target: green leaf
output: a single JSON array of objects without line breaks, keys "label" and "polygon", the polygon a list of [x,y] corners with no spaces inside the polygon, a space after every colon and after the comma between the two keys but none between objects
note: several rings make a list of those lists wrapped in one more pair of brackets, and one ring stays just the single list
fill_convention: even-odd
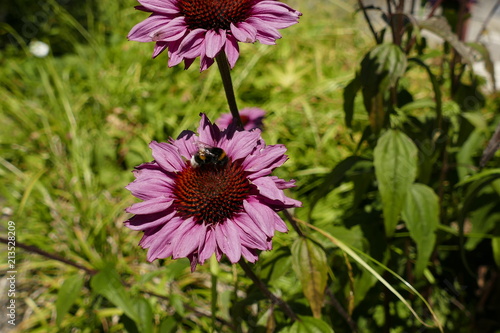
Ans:
[{"label": "green leaf", "polygon": [[327,262],[326,254],[323,249],[312,241],[306,238],[298,238],[291,247],[292,255],[292,266],[301,283],[304,294],[308,300],[312,311],[315,318],[320,318],[324,299],[324,293],[328,277]]},{"label": "green leaf", "polygon": [[353,155],[354,156],[349,156],[337,164],[332,170],[325,178],[321,185],[317,187],[314,197],[311,204],[311,212],[313,209],[320,199],[326,197],[328,193],[338,186],[345,177],[347,172],[357,163],[364,160],[366,160],[359,156]]},{"label": "green leaf", "polygon": [[159,329],[159,333],[172,333],[177,332],[178,325],[177,320],[174,316],[168,316],[161,321]]},{"label": "green leaf", "polygon": [[79,295],[82,289],[84,280],[83,276],[79,274],[75,274],[67,278],[63,283],[58,293],[56,304],[56,322],[59,327],[62,321],[62,320]]},{"label": "green leaf", "polygon": [[344,102],[343,105],[345,116],[345,123],[347,127],[351,128],[352,124],[352,121],[354,113],[354,104],[356,95],[361,88],[361,81],[358,75],[344,88],[343,97]]},{"label": "green leaf", "polygon": [[120,309],[130,318],[139,325],[139,317],[132,299],[122,284],[119,275],[113,268],[108,266],[95,275],[91,280],[90,284],[92,289],[99,294],[105,297],[116,306]]},{"label": "green leaf", "polygon": [[299,316],[299,320],[294,323],[288,333],[334,333],[333,329],[325,322],[317,318],[310,317],[306,316]]},{"label": "green leaf", "polygon": [[375,172],[382,200],[386,235],[389,237],[393,235],[401,213],[407,193],[416,177],[417,167],[417,146],[403,133],[396,130],[389,130],[381,136],[374,150],[374,162]]},{"label": "green leaf", "polygon": [[464,43],[460,41],[456,34],[452,30],[446,18],[442,16],[434,16],[430,18],[419,22],[418,23],[419,27],[426,30],[430,31],[438,36],[442,38],[452,46],[460,55],[464,61],[470,64],[474,61],[474,55],[471,48]]},{"label": "green leaf", "polygon": [[399,46],[392,44],[382,44],[377,46],[369,52],[361,62],[360,78],[362,86],[363,100],[366,109],[369,115],[370,123],[373,133],[379,133],[383,126],[385,120],[384,97],[385,92],[390,88],[395,86],[399,78],[406,72],[407,62],[406,56]]},{"label": "green leaf", "polygon": [[139,322],[136,322],[138,326],[141,333],[148,333],[153,332],[153,311],[151,306],[149,302],[143,298],[139,298],[133,303],[135,312],[138,318],[139,318]]},{"label": "green leaf", "polygon": [[493,256],[497,267],[500,267],[500,237],[495,237],[490,241],[492,242]]},{"label": "green leaf", "polygon": [[379,45],[372,49],[361,62],[360,78],[363,89],[363,93],[367,96],[372,97],[380,92],[385,92],[387,89],[395,86],[399,78],[406,72],[407,62],[406,56],[399,46],[387,43]]},{"label": "green leaf", "polygon": [[[493,230],[500,222],[500,212],[494,210],[498,204],[496,200],[491,200],[485,201],[489,198],[483,198],[484,205],[473,211],[469,215],[469,219],[472,226],[470,233],[475,237],[469,237],[465,244],[465,249],[469,251],[474,250],[479,243],[485,238],[480,235],[486,236],[486,234]],[[480,198],[477,199],[481,200]]]},{"label": "green leaf", "polygon": [[435,230],[437,229],[439,222],[439,198],[431,188],[423,184],[414,183],[410,187],[402,213],[402,216],[410,233],[410,237],[415,241],[417,248],[417,258],[415,268],[415,275],[417,279],[421,277],[429,259],[433,251],[436,240]]}]

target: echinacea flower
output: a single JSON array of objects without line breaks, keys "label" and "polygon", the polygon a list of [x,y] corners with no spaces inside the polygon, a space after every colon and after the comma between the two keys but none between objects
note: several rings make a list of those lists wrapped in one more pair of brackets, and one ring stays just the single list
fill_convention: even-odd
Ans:
[{"label": "echinacea flower", "polygon": [[[263,130],[263,120],[265,116],[265,111],[259,108],[255,107],[245,108],[241,109],[239,113],[240,115],[241,121],[245,130],[251,130],[257,128]],[[220,128],[228,128],[233,121],[233,117],[231,113],[225,113],[220,116],[215,122]]]},{"label": "echinacea flower", "polygon": [[285,145],[266,145],[261,137],[261,130],[237,131],[234,125],[222,131],[203,114],[197,135],[191,131],[183,131],[176,140],[172,139],[167,143],[151,142],[150,146],[155,161],[138,166],[134,172],[136,179],[126,187],[131,193],[143,201],[130,206],[126,211],[135,215],[124,223],[131,229],[145,232],[139,245],[148,249],[147,260],[152,261],[158,258],[189,258],[193,272],[197,264],[202,264],[215,253],[218,261],[224,253],[232,264],[238,262],[242,256],[251,263],[258,259],[258,251],[271,249],[275,231],[287,232],[287,227],[277,212],[284,209],[301,206],[300,202],[285,196],[283,190],[294,186],[294,181],[286,181],[270,174],[276,168],[282,165],[287,159]]},{"label": "echinacea flower", "polygon": [[201,72],[212,65],[216,56],[221,52],[225,52],[229,63],[232,69],[239,56],[238,42],[251,43],[258,41],[264,44],[273,45],[281,36],[277,29],[286,28],[298,22],[301,13],[276,0],[138,0],[141,5],[135,8],[139,10],[152,13],[147,19],[134,26],[128,35],[128,39],[141,42],[156,42],[152,58],[157,56],[167,48],[169,59],[168,63],[169,67],[175,66],[184,60],[186,70],[198,56],[201,60]]}]

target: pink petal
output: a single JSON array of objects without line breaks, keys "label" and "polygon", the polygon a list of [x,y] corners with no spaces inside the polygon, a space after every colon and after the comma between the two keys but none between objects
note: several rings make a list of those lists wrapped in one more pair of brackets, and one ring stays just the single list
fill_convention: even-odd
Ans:
[{"label": "pink petal", "polygon": [[165,170],[170,172],[174,172],[181,171],[185,165],[185,161],[181,157],[177,148],[173,145],[166,143],[159,143],[155,141],[152,141],[149,146],[152,150],[153,157],[158,164]]},{"label": "pink petal", "polygon": [[172,220],[175,214],[174,209],[169,211],[161,212],[153,214],[141,215],[136,215],[131,218],[124,223],[126,227],[132,230],[139,230],[144,231],[150,229],[152,230],[165,224]]},{"label": "pink petal", "polygon": [[226,41],[226,31],[222,29],[218,29],[218,31],[212,30],[207,30],[205,37],[205,45],[206,49],[205,53],[208,58],[213,58],[220,52]]},{"label": "pink petal", "polygon": [[213,125],[205,114],[200,114],[202,118],[200,121],[200,124],[197,131],[199,135],[199,142],[206,145],[212,146],[216,146],[221,136],[219,128],[214,124]]},{"label": "pink petal", "polygon": [[258,140],[261,139],[261,131],[257,129],[250,131],[238,131],[233,134],[233,136],[221,141],[221,148],[225,150],[228,155],[234,161],[248,156],[255,148]]},{"label": "pink petal", "polygon": [[182,40],[177,54],[183,58],[190,58],[194,59],[200,56],[204,49],[205,35],[208,30],[202,29],[195,29],[188,33],[186,37]]},{"label": "pink petal", "polygon": [[173,253],[172,257],[175,259],[179,258],[186,257],[193,252],[198,249],[200,243],[200,239],[204,239],[206,235],[206,226],[195,222],[193,218],[188,218],[190,219],[184,221],[181,225],[175,232],[175,236],[172,242],[173,249]]},{"label": "pink petal", "polygon": [[166,25],[153,33],[151,37],[153,41],[158,41],[169,42],[177,40],[181,38],[188,33],[188,29],[184,17],[180,16],[173,19]]},{"label": "pink petal", "polygon": [[252,263],[255,263],[258,259],[258,255],[253,251],[243,246],[242,249],[242,256],[248,261]]},{"label": "pink petal", "polygon": [[242,165],[245,171],[253,173],[249,177],[250,179],[254,179],[261,176],[267,175],[275,168],[281,166],[285,162],[287,158],[284,154],[286,151],[286,147],[283,145],[275,145],[271,146],[267,146],[260,151],[253,155],[248,156],[244,161]]},{"label": "pink petal", "polygon": [[168,47],[168,43],[166,42],[156,42],[155,45],[153,53],[152,58],[155,58],[161,53]]},{"label": "pink petal", "polygon": [[288,229],[285,223],[277,213],[275,212],[274,218],[274,222],[275,222],[274,226],[276,230],[283,233],[287,233],[288,231]]},{"label": "pink petal", "polygon": [[251,197],[243,201],[243,206],[245,210],[248,215],[255,223],[259,228],[261,230],[265,233],[267,237],[274,237],[274,220],[273,211],[267,206],[260,203]]},{"label": "pink petal", "polygon": [[245,246],[257,249],[263,250],[267,249],[267,237],[265,233],[261,231],[259,225],[254,222],[246,213],[241,213],[233,218],[232,220],[239,229],[240,238],[242,242]]},{"label": "pink petal", "polygon": [[136,203],[126,209],[126,213],[137,214],[143,214],[141,215],[157,213],[164,211],[171,206],[174,200],[168,197],[159,197],[151,199],[145,201]]},{"label": "pink petal", "polygon": [[217,243],[219,249],[227,256],[231,263],[235,263],[239,261],[241,257],[241,245],[238,230],[235,226],[230,220],[226,220],[226,221],[217,225],[215,229],[215,236]]},{"label": "pink petal", "polygon": [[284,202],[286,198],[283,191],[277,188],[276,184],[271,178],[267,177],[260,177],[252,181],[253,184],[256,185],[260,194],[270,199],[279,201]]},{"label": "pink petal", "polygon": [[186,130],[180,134],[176,140],[170,140],[171,144],[172,144],[178,148],[179,152],[182,156],[188,160],[197,152],[198,148],[196,145],[196,136],[194,132]]},{"label": "pink petal", "polygon": [[199,257],[199,261],[202,265],[207,259],[209,259],[215,251],[216,245],[215,233],[212,228],[207,228],[207,230],[205,238],[200,244],[198,249]]},{"label": "pink petal", "polygon": [[175,2],[168,0],[138,0],[141,5],[149,11],[154,12],[166,14],[179,14],[179,10],[174,4]]},{"label": "pink petal", "polygon": [[256,38],[257,30],[251,25],[245,22],[239,22],[235,24],[231,23],[230,26],[231,31],[234,37],[239,41],[247,43],[251,43],[255,42]]},{"label": "pink petal", "polygon": [[232,68],[233,68],[239,56],[239,47],[236,38],[230,35],[227,35],[227,39],[225,45],[225,52],[231,69]]},{"label": "pink petal", "polygon": [[131,30],[128,35],[128,39],[130,40],[142,42],[149,42],[153,41],[151,37],[154,33],[160,29],[168,24],[172,20],[162,15],[155,14],[151,14],[148,18],[134,26]]}]

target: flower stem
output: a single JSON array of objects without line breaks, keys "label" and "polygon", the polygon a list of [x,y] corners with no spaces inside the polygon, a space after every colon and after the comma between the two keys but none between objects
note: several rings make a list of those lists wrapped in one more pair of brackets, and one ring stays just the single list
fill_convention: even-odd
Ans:
[{"label": "flower stem", "polygon": [[266,297],[270,299],[272,303],[278,305],[291,320],[294,321],[298,320],[297,316],[290,307],[287,303],[280,298],[274,295],[267,287],[255,274],[243,258],[239,262],[239,264],[243,270],[246,274],[257,286],[265,295]]},{"label": "flower stem", "polygon": [[222,80],[226,96],[230,111],[234,120],[236,120],[237,124],[239,128],[243,128],[242,122],[241,120],[236,102],[233,86],[230,73],[230,67],[225,53],[222,51],[215,57]]},{"label": "flower stem", "polygon": [[[87,274],[92,275],[96,275],[97,271],[86,267],[75,262],[69,259],[67,259],[57,254],[50,253],[43,250],[35,246],[26,244],[16,241],[16,246],[30,252],[35,253],[47,258],[61,262],[82,270],[86,272]],[[8,240],[6,238],[0,237],[0,243],[8,244]]]}]

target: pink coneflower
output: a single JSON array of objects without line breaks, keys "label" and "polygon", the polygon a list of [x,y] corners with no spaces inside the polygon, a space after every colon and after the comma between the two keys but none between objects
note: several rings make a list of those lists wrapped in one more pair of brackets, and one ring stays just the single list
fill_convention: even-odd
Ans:
[{"label": "pink coneflower", "polygon": [[[240,115],[241,121],[245,130],[251,130],[257,128],[263,130],[263,120],[265,116],[265,111],[259,108],[255,107],[245,108],[241,109],[239,113]],[[220,128],[228,128],[233,121],[233,116],[229,113],[225,113],[220,116],[215,122]]]},{"label": "pink coneflower", "polygon": [[232,69],[239,56],[238,42],[252,43],[257,40],[264,44],[274,45],[277,38],[282,38],[277,29],[282,29],[297,23],[301,13],[276,0],[138,0],[141,5],[135,8],[139,10],[152,13],[148,18],[135,26],[128,35],[128,39],[141,42],[156,42],[153,54],[153,58],[168,48],[169,60],[168,64],[171,68],[184,60],[186,70],[197,57],[201,58],[201,72],[212,65],[216,56],[220,51],[224,52]]},{"label": "pink coneflower", "polygon": [[139,245],[148,249],[147,260],[152,261],[158,258],[190,258],[192,271],[199,264],[203,264],[214,252],[219,261],[224,253],[232,263],[238,262],[242,256],[252,263],[258,259],[258,251],[272,249],[271,241],[275,231],[287,232],[287,227],[276,211],[301,206],[300,202],[285,196],[283,190],[294,186],[294,181],[286,181],[269,174],[276,168],[282,165],[287,159],[284,145],[266,145],[261,137],[260,130],[246,131],[237,131],[234,125],[222,131],[203,114],[197,135],[191,131],[183,131],[176,141],[172,139],[166,144],[153,141],[150,145],[155,161],[138,166],[134,172],[136,179],[126,187],[133,195],[144,201],[130,206],[126,211],[136,215],[124,223],[131,229],[145,232]]}]

